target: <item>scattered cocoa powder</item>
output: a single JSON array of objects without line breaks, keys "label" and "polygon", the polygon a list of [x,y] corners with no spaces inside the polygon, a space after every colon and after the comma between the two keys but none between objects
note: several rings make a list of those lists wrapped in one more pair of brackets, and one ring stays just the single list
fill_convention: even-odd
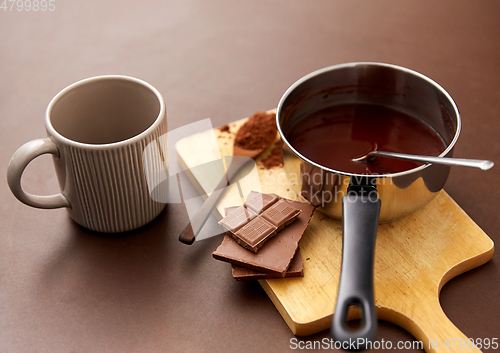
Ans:
[{"label": "scattered cocoa powder", "polygon": [[267,148],[272,143],[276,137],[277,131],[276,120],[276,115],[273,113],[269,114],[264,112],[255,112],[244,125],[240,127],[235,139],[235,145],[248,150],[255,150]]},{"label": "scattered cocoa powder", "polygon": [[283,165],[283,163],[280,143],[277,143],[274,147],[271,153],[263,162],[264,165],[266,169],[270,169],[274,167],[281,166]]},{"label": "scattered cocoa powder", "polygon": [[220,127],[219,128],[220,131],[223,132],[228,132],[228,133],[230,132],[230,128],[229,125],[225,124],[227,125],[224,125]]}]

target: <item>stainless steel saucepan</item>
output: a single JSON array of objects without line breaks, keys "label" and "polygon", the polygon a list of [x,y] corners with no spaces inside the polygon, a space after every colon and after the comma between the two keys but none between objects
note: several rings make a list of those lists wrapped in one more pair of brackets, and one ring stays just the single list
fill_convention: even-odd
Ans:
[{"label": "stainless steel saucepan", "polygon": [[[454,146],[459,136],[461,123],[458,109],[449,94],[438,84],[424,75],[408,69],[389,64],[360,62],[337,65],[321,69],[303,77],[290,87],[279,102],[277,113],[277,126],[283,142],[283,153],[285,172],[299,177],[302,187],[302,195],[326,215],[343,220],[343,244],[341,273],[337,300],[331,330],[333,338],[340,341],[350,341],[360,339],[375,340],[377,325],[373,288],[373,266],[376,234],[378,222],[389,222],[411,214],[431,201],[443,187],[448,177],[450,165],[426,164],[413,169],[391,174],[375,175],[353,174],[323,166],[305,157],[290,143],[288,134],[299,123],[321,109],[340,104],[368,104],[381,105],[420,119],[438,132],[447,146],[439,157],[452,157]],[[350,306],[359,307],[361,314],[361,326],[354,330],[347,325],[347,313]]]}]

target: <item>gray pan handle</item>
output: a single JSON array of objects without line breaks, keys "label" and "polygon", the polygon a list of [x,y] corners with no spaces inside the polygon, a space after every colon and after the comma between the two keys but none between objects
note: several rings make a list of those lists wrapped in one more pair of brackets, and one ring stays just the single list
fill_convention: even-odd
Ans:
[{"label": "gray pan handle", "polygon": [[[343,231],[343,244],[341,274],[335,311],[332,324],[331,333],[334,340],[342,342],[343,349],[352,350],[364,350],[368,341],[372,341],[376,338],[377,328],[377,318],[374,303],[374,288],[373,279],[375,246],[377,229],[381,203],[376,190],[373,186],[350,186],[347,195],[343,197],[342,203]],[[361,326],[356,329],[349,328],[347,324],[347,314],[349,306],[355,306],[359,308],[361,313]]]}]

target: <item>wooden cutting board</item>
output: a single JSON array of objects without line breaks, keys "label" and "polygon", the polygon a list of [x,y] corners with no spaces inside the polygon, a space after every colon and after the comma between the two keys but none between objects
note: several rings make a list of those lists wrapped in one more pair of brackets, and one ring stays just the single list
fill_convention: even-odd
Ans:
[{"label": "wooden cutting board", "polygon": [[[374,274],[375,286],[375,302],[379,319],[394,323],[411,333],[417,340],[422,341],[427,352],[445,352],[462,351],[457,343],[454,350],[442,345],[449,339],[466,337],[446,316],[439,303],[439,291],[447,281],[460,274],[490,261],[494,251],[494,243],[455,202],[445,191],[441,191],[432,202],[416,213],[396,222],[379,225],[376,246]],[[304,264],[304,277],[287,279],[261,280],[261,284],[294,334],[298,336],[307,336],[326,329],[330,327],[336,300],[340,271],[342,243],[341,221],[331,219],[316,211],[300,243]],[[177,143],[176,148],[180,162],[189,168],[226,156],[231,156],[235,133],[247,119],[243,119],[230,124],[230,132],[222,132],[216,129],[185,138]],[[252,190],[275,194],[293,199],[295,195],[300,195],[300,185],[290,185],[282,168],[264,169],[261,161],[270,154],[272,146],[257,159],[253,169],[242,172],[246,175],[240,182],[241,193],[245,196]],[[211,180],[203,166],[192,169],[191,177],[196,186],[205,193],[220,180]],[[242,204],[237,185],[231,185],[217,206],[222,215],[224,207]],[[436,350],[428,345],[437,339],[440,345]],[[455,341],[448,341],[451,347]]]}]

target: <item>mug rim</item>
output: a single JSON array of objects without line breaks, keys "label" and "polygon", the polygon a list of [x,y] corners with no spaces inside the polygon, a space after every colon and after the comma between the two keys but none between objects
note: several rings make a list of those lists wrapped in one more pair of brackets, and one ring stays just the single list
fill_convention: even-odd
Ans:
[{"label": "mug rim", "polygon": [[[123,75],[99,75],[77,81],[64,88],[53,97],[46,110],[45,117],[45,124],[50,136],[63,141],[65,144],[80,148],[91,149],[106,149],[112,147],[117,147],[134,143],[141,140],[146,136],[155,131],[160,124],[165,114],[166,109],[164,100],[159,91],[153,86],[147,82],[134,77]],[[54,106],[60,98],[70,91],[85,84],[96,81],[113,80],[123,80],[139,84],[145,87],[155,94],[160,104],[160,111],[154,121],[149,127],[138,134],[126,139],[110,143],[96,144],[80,142],[71,139],[64,136],[53,127],[50,117]]]},{"label": "mug rim", "polygon": [[460,134],[461,130],[461,118],[456,104],[448,92],[440,85],[435,81],[424,75],[416,71],[397,65],[378,62],[352,62],[329,66],[314,71],[300,78],[286,90],[279,102],[276,113],[276,122],[278,131],[283,142],[301,159],[313,165],[326,171],[347,176],[378,178],[390,178],[402,176],[414,173],[425,169],[431,166],[431,163],[427,163],[421,166],[407,170],[395,173],[377,174],[362,174],[340,171],[324,166],[313,161],[304,156],[294,148],[284,135],[281,128],[280,119],[281,113],[283,109],[284,102],[288,97],[300,84],[326,72],[349,67],[353,67],[362,65],[371,66],[385,67],[404,72],[418,77],[426,81],[440,91],[448,99],[452,106],[457,118],[457,125],[454,137],[443,152],[437,157],[444,157],[453,149]]}]

